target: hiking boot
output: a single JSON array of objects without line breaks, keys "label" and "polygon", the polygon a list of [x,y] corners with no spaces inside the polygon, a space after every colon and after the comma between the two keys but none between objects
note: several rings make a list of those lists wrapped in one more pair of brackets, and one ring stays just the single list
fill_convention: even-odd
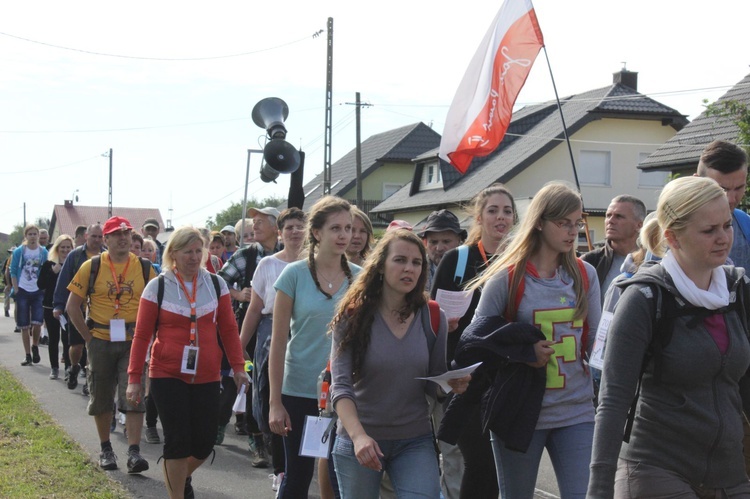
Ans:
[{"label": "hiking boot", "polygon": [[23,366],[27,366],[32,364],[32,356],[29,354],[27,354],[25,360],[21,362],[22,367]]},{"label": "hiking boot", "polygon": [[82,389],[82,395],[85,396],[89,396],[90,394],[88,385],[87,381],[85,382],[84,383]]},{"label": "hiking boot", "polygon": [[81,369],[79,363],[71,367],[67,384],[68,389],[73,390],[78,386],[78,375]]},{"label": "hiking boot", "polygon": [[251,462],[251,466],[257,468],[267,468],[269,465],[269,457],[262,439],[262,437],[257,439],[254,435],[249,438],[249,447]]},{"label": "hiking boot", "polygon": [[41,338],[40,337],[39,344],[47,346],[49,343],[49,337],[47,336],[45,336]]},{"label": "hiking boot", "polygon": [[85,379],[87,376],[87,369],[86,367],[82,367],[80,371],[80,377]]},{"label": "hiking boot", "polygon": [[146,442],[152,444],[161,444],[160,437],[157,427],[147,427],[145,433]]},{"label": "hiking boot", "polygon": [[188,476],[186,479],[184,491],[184,499],[194,499],[195,497],[194,491],[192,485],[192,477]]},{"label": "hiking boot", "polygon": [[146,459],[143,458],[137,450],[128,450],[128,456],[127,465],[128,473],[132,474],[136,473],[140,473],[149,469],[149,465]]},{"label": "hiking boot", "polygon": [[110,433],[115,432],[115,431],[117,427],[117,418],[115,413],[113,411],[113,414],[110,426]]},{"label": "hiking boot", "polygon": [[65,367],[64,374],[64,380],[67,384],[67,382],[70,376],[70,369],[72,369],[68,366],[69,367]]},{"label": "hiking boot", "polygon": [[99,459],[99,465],[101,469],[106,470],[114,470],[118,468],[117,463],[117,458],[115,454],[111,448],[103,450],[100,454]]},{"label": "hiking boot", "polygon": [[218,428],[215,443],[215,445],[221,445],[223,442],[225,437],[226,425],[219,425]]},{"label": "hiking boot", "polygon": [[51,371],[49,377],[51,380],[55,380],[58,379],[59,375],[59,369],[57,368],[51,368]]},{"label": "hiking boot", "polygon": [[36,364],[40,362],[41,360],[39,353],[39,349],[38,346],[34,345],[32,347],[32,353],[33,363]]},{"label": "hiking boot", "polygon": [[14,329],[14,333],[20,333],[21,331],[21,330],[17,325]]}]

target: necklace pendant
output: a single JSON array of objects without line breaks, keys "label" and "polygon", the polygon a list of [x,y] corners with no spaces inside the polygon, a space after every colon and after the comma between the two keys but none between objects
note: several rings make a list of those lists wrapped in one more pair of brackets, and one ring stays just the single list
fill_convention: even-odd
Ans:
[{"label": "necklace pendant", "polygon": [[333,286],[332,283],[329,282],[328,284],[328,288],[331,289],[332,289]]}]

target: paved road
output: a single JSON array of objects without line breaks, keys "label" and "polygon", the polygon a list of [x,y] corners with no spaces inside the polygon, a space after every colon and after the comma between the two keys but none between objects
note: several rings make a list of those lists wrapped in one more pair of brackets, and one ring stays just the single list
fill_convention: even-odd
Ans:
[{"label": "paved road", "polygon": [[[46,347],[40,346],[41,364],[26,367],[19,365],[24,358],[20,334],[12,332],[14,327],[13,318],[0,317],[0,363],[20,380],[36,397],[43,407],[83,448],[93,462],[97,462],[100,449],[93,418],[86,413],[87,397],[82,396],[80,384],[76,390],[68,390],[62,378],[54,381],[49,379],[49,359]],[[213,465],[205,464],[194,474],[193,483],[197,497],[262,499],[275,497],[275,493],[271,490],[270,469],[256,469],[251,467],[247,450],[247,437],[235,435],[233,429],[228,428],[224,444],[216,448],[216,454]],[[119,459],[120,470],[108,472],[110,476],[119,481],[137,498],[165,498],[166,494],[162,472],[157,462],[163,446],[150,444],[143,441],[141,445],[142,455],[149,461],[151,468],[141,475],[127,475],[126,468],[127,442],[123,435],[123,427],[119,425],[112,437],[113,448]],[[311,498],[319,499],[316,482],[311,487]]]},{"label": "paved road", "polygon": [[[88,397],[82,396],[80,384],[76,390],[68,390],[62,378],[53,381],[49,379],[49,359],[46,346],[39,347],[42,360],[40,364],[24,367],[19,364],[24,358],[20,334],[13,333],[14,323],[12,318],[0,317],[0,364],[14,374],[37,399],[43,407],[83,448],[93,463],[97,462],[100,448],[93,419],[85,413]],[[228,428],[224,444],[215,448],[216,454],[213,465],[205,464],[194,475],[193,483],[197,497],[258,499],[274,497],[269,477],[270,469],[255,469],[250,466],[246,437],[235,435],[232,429]],[[127,442],[122,433],[123,427],[119,425],[111,439],[114,450],[119,458],[120,470],[108,472],[111,477],[119,481],[137,498],[165,498],[166,494],[162,473],[156,462],[161,454],[162,446],[141,442],[142,455],[150,462],[151,469],[141,475],[128,475],[125,469]],[[540,470],[536,497],[549,499],[558,497],[557,485],[548,459],[545,454]],[[311,487],[310,499],[319,499],[318,489],[316,480]]]}]

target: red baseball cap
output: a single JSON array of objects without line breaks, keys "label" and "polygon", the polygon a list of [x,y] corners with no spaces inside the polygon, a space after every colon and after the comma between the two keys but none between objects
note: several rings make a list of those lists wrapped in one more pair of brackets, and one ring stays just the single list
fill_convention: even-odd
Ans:
[{"label": "red baseball cap", "polygon": [[119,231],[134,230],[130,223],[126,218],[117,216],[113,216],[106,221],[103,227],[103,235],[107,235]]},{"label": "red baseball cap", "polygon": [[391,222],[386,230],[387,231],[398,229],[405,229],[411,231],[413,230],[413,227],[407,222],[403,220],[396,219]]}]

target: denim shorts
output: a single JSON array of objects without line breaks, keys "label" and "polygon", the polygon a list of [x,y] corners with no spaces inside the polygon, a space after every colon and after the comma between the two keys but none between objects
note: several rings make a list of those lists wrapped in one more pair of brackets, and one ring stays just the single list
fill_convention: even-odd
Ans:
[{"label": "denim shorts", "polygon": [[44,291],[40,290],[33,292],[28,292],[20,288],[16,290],[15,299],[17,306],[17,312],[16,323],[19,328],[27,328],[31,325],[42,325],[44,320],[43,311],[43,301]]}]

